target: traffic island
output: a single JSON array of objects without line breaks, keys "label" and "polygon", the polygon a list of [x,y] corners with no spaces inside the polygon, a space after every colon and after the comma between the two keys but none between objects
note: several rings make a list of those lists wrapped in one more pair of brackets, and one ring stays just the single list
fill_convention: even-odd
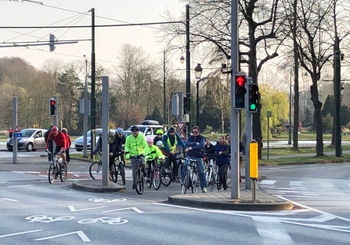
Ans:
[{"label": "traffic island", "polygon": [[286,201],[275,196],[269,194],[260,190],[257,190],[256,195],[256,200],[254,203],[252,200],[252,190],[241,189],[240,194],[240,199],[232,199],[230,192],[217,192],[199,193],[179,195],[169,196],[167,201],[173,204],[178,205],[210,209],[232,210],[251,211],[267,211],[290,210],[294,208],[293,203]]},{"label": "traffic island", "polygon": [[124,192],[126,191],[126,187],[113,182],[109,182],[107,186],[103,186],[102,184],[102,180],[98,180],[89,179],[85,180],[81,180],[73,181],[71,188],[76,190],[94,192],[100,193],[111,192]]}]

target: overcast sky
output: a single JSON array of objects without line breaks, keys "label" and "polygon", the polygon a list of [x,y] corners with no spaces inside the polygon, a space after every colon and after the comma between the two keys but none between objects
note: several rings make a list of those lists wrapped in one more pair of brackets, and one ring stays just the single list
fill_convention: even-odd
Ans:
[{"label": "overcast sky", "polygon": [[[115,24],[130,23],[161,22],[166,20],[162,17],[168,9],[174,16],[181,16],[181,12],[185,12],[185,4],[177,0],[65,0],[19,1],[0,0],[1,26],[24,26],[91,25],[91,16],[89,12],[90,8],[95,8],[95,24]],[[157,26],[151,27],[128,27],[96,28],[96,50],[95,50],[97,62],[108,68],[112,67],[123,44],[129,43],[134,46],[143,47],[146,53],[151,54],[154,59],[162,60],[162,52],[164,45],[157,43],[156,30]],[[79,59],[86,55],[89,59],[91,55],[91,41],[81,41],[76,44],[57,45],[54,52],[50,52],[48,46],[25,47],[16,47],[0,48],[0,57],[11,57],[15,56],[23,58],[35,67],[40,69],[47,59],[60,59],[66,62]],[[0,28],[0,44],[3,45],[9,42],[48,41],[50,33],[54,34],[58,40],[87,39],[91,38],[91,28],[79,29],[8,29]]]}]

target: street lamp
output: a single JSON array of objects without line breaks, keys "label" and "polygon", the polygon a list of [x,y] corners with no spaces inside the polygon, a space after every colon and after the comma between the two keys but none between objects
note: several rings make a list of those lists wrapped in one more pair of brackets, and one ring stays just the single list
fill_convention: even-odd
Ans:
[{"label": "street lamp", "polygon": [[202,80],[201,77],[203,69],[201,66],[202,65],[198,63],[194,70],[195,70],[195,78],[198,79],[196,83],[196,94],[197,98],[196,105],[196,124],[198,127],[199,123],[199,82],[203,81]]},{"label": "street lamp", "polygon": [[[165,49],[163,52],[163,124],[167,124],[168,119],[167,114],[167,110],[166,87],[166,51]],[[180,62],[182,65],[186,59],[182,56],[181,55]],[[169,49],[167,50],[168,52],[169,50]],[[178,46],[177,48],[179,48]]]}]

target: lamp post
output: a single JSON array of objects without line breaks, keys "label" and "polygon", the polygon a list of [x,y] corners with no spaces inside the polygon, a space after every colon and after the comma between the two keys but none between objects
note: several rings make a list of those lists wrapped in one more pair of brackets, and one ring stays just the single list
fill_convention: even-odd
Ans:
[{"label": "lamp post", "polygon": [[[166,90],[166,51],[165,49],[163,52],[163,124],[167,124],[168,122],[167,111],[167,107]],[[181,55],[180,62],[182,65],[186,59],[182,56]],[[169,50],[169,49],[167,50],[168,52]]]},{"label": "lamp post", "polygon": [[196,83],[196,115],[196,124],[198,127],[199,123],[199,82],[203,81],[202,80],[201,77],[203,69],[201,66],[202,65],[198,63],[194,70],[195,70],[195,78],[198,79]]}]

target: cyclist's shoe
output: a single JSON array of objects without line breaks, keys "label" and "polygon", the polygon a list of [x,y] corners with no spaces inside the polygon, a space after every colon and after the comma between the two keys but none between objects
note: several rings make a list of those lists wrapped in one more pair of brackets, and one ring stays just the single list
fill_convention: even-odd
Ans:
[{"label": "cyclist's shoe", "polygon": [[228,190],[226,189],[228,188],[224,187],[224,191]]},{"label": "cyclist's shoe", "polygon": [[206,193],[207,191],[207,187],[203,187],[202,190],[203,193]]}]

